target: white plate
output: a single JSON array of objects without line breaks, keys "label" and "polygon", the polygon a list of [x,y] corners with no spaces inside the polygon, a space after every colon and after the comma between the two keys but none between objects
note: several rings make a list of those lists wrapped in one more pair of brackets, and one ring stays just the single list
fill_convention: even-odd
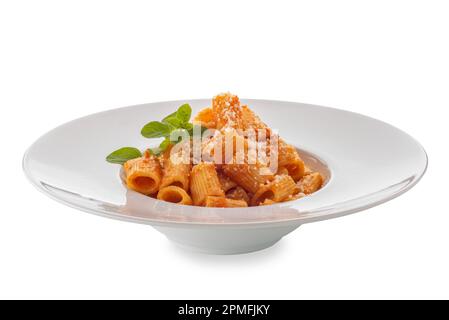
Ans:
[{"label": "white plate", "polygon": [[262,249],[272,245],[302,224],[337,217],[366,209],[392,199],[408,190],[419,181],[427,168],[427,156],[420,144],[407,134],[388,124],[362,115],[336,109],[298,103],[261,100],[243,100],[271,127],[279,130],[280,136],[300,149],[309,164],[317,166],[329,177],[326,185],[319,191],[303,199],[269,206],[237,209],[209,208],[175,205],[150,198],[126,189],[120,178],[120,166],[105,162],[105,156],[119,147],[134,146],[143,149],[156,142],[143,138],[140,134],[141,126],[152,120],[159,120],[176,109],[181,104],[187,102],[192,106],[193,113],[210,104],[210,100],[199,100],[160,102],[117,109],[92,115],[72,121],[53,130],[38,139],[25,154],[23,164],[26,175],[37,188],[54,199],[81,210],[107,217],[152,225],[177,244],[203,252],[223,254],[241,253]]}]

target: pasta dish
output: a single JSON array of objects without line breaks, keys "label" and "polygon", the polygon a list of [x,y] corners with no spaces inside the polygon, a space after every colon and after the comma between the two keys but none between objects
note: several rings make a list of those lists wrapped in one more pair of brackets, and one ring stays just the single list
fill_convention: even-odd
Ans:
[{"label": "pasta dish", "polygon": [[127,147],[116,150],[106,158],[107,162],[122,164],[127,188],[156,199],[182,205],[231,208],[267,205],[299,199],[315,192],[323,186],[323,176],[306,165],[295,148],[280,138],[277,132],[268,126],[246,105],[242,105],[238,97],[229,93],[214,96],[210,107],[203,109],[190,122],[191,108],[186,103],[162,120],[149,122],[140,130],[143,136],[149,138],[163,138],[157,148],[149,148],[142,152],[135,148]]}]

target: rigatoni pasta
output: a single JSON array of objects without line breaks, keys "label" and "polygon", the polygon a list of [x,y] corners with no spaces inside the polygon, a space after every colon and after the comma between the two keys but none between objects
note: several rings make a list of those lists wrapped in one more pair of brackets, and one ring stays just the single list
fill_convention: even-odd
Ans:
[{"label": "rigatoni pasta", "polygon": [[251,200],[251,205],[258,205],[263,202],[267,199],[271,200],[275,202],[280,202],[285,201],[289,197],[299,192],[299,188],[294,181],[291,176],[287,175],[277,175],[274,180],[267,184],[261,186],[257,192],[256,192]]},{"label": "rigatoni pasta", "polygon": [[278,150],[278,168],[285,168],[290,176],[296,181],[297,181],[303,177],[305,168],[304,163],[297,152],[294,147],[286,143],[280,138]]},{"label": "rigatoni pasta", "polygon": [[267,168],[256,165],[246,164],[224,164],[223,167],[223,172],[234,181],[248,192],[255,193],[260,187],[273,178],[273,175],[269,174],[261,174],[263,173],[267,173]]},{"label": "rigatoni pasta", "polygon": [[159,189],[162,178],[162,172],[161,167],[159,161],[156,157],[152,156],[143,157],[127,161],[124,165],[124,169],[126,176],[126,183],[128,187],[133,190],[146,195],[150,195],[156,193]]},{"label": "rigatoni pasta", "polygon": [[320,189],[323,183],[323,178],[319,172],[314,172],[304,176],[298,183],[299,191],[305,194],[310,194]]},{"label": "rigatoni pasta", "polygon": [[225,93],[226,94],[220,94],[214,97],[212,101],[212,109],[215,119],[216,129],[229,128],[244,128],[242,116],[242,109],[240,105],[240,102],[237,96]]},{"label": "rigatoni pasta", "polygon": [[217,207],[228,208],[243,207],[247,207],[248,205],[245,201],[241,200],[231,199],[223,197],[212,196],[208,196],[206,199],[206,207]]},{"label": "rigatoni pasta", "polygon": [[204,205],[208,196],[219,196],[224,197],[224,192],[219,181],[216,169],[214,164],[210,163],[201,163],[193,167],[191,174],[191,180],[190,187],[193,200],[194,204],[200,206]]},{"label": "rigatoni pasta", "polygon": [[169,154],[165,155],[163,163],[163,176],[160,187],[162,188],[169,186],[177,186],[182,188],[186,191],[190,190],[189,189],[189,182],[191,166],[190,163],[174,163]]},{"label": "rigatoni pasta", "polygon": [[192,205],[193,203],[192,199],[191,198],[187,192],[182,188],[177,186],[168,186],[160,189],[157,195],[157,199],[173,203],[181,204],[186,205]]}]

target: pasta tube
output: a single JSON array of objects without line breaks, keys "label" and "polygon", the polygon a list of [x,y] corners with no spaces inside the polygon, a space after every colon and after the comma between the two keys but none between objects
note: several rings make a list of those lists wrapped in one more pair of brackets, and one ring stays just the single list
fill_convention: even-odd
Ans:
[{"label": "pasta tube", "polygon": [[239,207],[247,207],[248,205],[245,201],[241,200],[230,199],[222,197],[212,196],[208,196],[206,200],[206,207],[222,207],[226,208]]},{"label": "pasta tube", "polygon": [[274,180],[267,184],[260,187],[251,200],[251,205],[258,205],[263,202],[267,199],[271,200],[275,202],[281,202],[287,200],[289,196],[290,196],[299,192],[299,188],[291,177],[287,175],[277,175]]},{"label": "pasta tube", "polygon": [[283,167],[287,169],[290,175],[294,181],[297,181],[303,177],[305,168],[304,163],[297,152],[294,147],[290,145],[285,143],[284,141],[280,139],[278,149],[278,167]]},{"label": "pasta tube", "polygon": [[257,165],[241,164],[226,164],[222,166],[223,168],[223,172],[234,181],[239,185],[249,192],[254,193],[264,184],[268,181],[273,179],[273,175],[269,174],[263,175],[261,173],[261,169],[268,169]]},{"label": "pasta tube", "polygon": [[172,160],[169,152],[164,154],[163,167],[163,176],[161,184],[161,188],[169,186],[177,186],[182,188],[186,191],[190,190],[189,189],[189,182],[190,170],[191,166],[190,163],[183,163],[181,162],[176,164]]},{"label": "pasta tube", "polygon": [[171,185],[160,189],[157,195],[157,199],[173,203],[187,205],[192,205],[192,199],[184,189],[180,187]]},{"label": "pasta tube", "polygon": [[148,195],[156,193],[159,189],[162,178],[162,172],[160,164],[158,159],[151,155],[152,156],[147,156],[130,160],[124,163],[124,168],[126,176],[126,183],[128,187],[133,190],[143,194]]},{"label": "pasta tube", "polygon": [[305,194],[309,194],[314,192],[320,189],[323,183],[323,178],[319,172],[314,172],[310,174],[305,176],[298,182],[299,191]]},{"label": "pasta tube", "polygon": [[241,115],[243,128],[241,129],[248,130],[255,130],[256,135],[259,141],[261,140],[259,133],[264,131],[265,138],[266,138],[270,137],[271,133],[271,129],[247,106],[245,105],[241,107]]},{"label": "pasta tube", "polygon": [[201,163],[193,167],[191,174],[190,188],[193,201],[194,205],[204,206],[206,201],[207,196],[219,196],[224,197],[224,192],[221,186],[214,164],[208,163]]},{"label": "pasta tube", "polygon": [[242,113],[239,98],[236,96],[229,93],[226,93],[215,96],[212,101],[212,110],[215,118],[216,128],[221,129],[225,127],[234,128],[244,128],[242,118]]}]

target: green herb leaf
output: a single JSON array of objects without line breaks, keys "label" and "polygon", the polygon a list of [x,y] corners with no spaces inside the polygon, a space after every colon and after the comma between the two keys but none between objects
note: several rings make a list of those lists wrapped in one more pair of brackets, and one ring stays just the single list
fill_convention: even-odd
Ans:
[{"label": "green herb leaf", "polygon": [[193,130],[193,124],[191,123],[185,123],[183,126],[183,128],[189,131],[189,130]]},{"label": "green herb leaf", "polygon": [[124,164],[126,161],[137,158],[142,156],[142,155],[141,151],[135,148],[131,147],[124,147],[113,152],[106,157],[106,161],[117,164]]},{"label": "green herb leaf", "polygon": [[182,104],[178,109],[176,114],[177,118],[184,124],[189,122],[191,116],[192,110],[189,104]]},{"label": "green herb leaf", "polygon": [[192,111],[190,105],[188,104],[182,104],[178,109],[178,110],[165,117],[162,121],[162,123],[168,124],[174,127],[175,128],[179,128],[184,126],[190,119]]},{"label": "green herb leaf", "polygon": [[162,120],[165,124],[169,125],[171,130],[178,128],[182,126],[182,122],[176,117],[176,114],[175,116],[167,117]]},{"label": "green herb leaf", "polygon": [[172,113],[164,118],[163,118],[162,122],[165,123],[167,123],[167,120],[171,118],[177,118],[177,111],[176,111]]},{"label": "green herb leaf", "polygon": [[141,132],[142,136],[146,137],[147,138],[154,138],[165,137],[169,136],[170,132],[170,129],[168,125],[157,121],[152,121],[147,124],[142,128]]}]

